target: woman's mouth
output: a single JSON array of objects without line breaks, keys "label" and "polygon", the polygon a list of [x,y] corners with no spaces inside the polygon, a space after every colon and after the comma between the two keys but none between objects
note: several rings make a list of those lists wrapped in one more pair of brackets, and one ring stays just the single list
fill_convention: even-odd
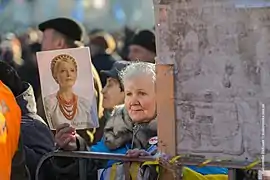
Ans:
[{"label": "woman's mouth", "polygon": [[140,111],[144,111],[141,109],[131,109],[131,111],[139,112]]},{"label": "woman's mouth", "polygon": [[130,110],[135,111],[142,111],[142,108],[139,106],[132,106],[131,105]]}]

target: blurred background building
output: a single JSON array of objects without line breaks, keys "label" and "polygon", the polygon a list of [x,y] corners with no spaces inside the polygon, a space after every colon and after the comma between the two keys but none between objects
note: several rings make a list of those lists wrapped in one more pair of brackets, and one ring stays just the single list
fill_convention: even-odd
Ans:
[{"label": "blurred background building", "polygon": [[0,32],[14,31],[23,31],[30,26],[34,27],[39,23],[47,19],[60,16],[65,16],[72,17],[82,22],[86,26],[88,30],[95,29],[102,29],[108,31],[114,31],[128,25],[131,28],[153,28],[154,24],[154,16],[153,11],[149,11],[149,9],[153,9],[153,5],[152,0],[0,0]]}]

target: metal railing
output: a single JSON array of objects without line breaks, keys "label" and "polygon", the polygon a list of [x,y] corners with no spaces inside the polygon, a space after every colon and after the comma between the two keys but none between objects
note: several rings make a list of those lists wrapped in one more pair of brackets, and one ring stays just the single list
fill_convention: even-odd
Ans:
[{"label": "metal railing", "polygon": [[[74,152],[66,151],[56,151],[47,154],[42,158],[41,159],[37,167],[36,176],[36,180],[40,179],[39,178],[40,170],[43,164],[46,160],[48,160],[53,157],[78,158],[79,162],[79,172],[80,180],[87,180],[86,173],[87,175],[85,166],[86,168],[85,160],[88,159],[111,160],[116,160],[124,162],[124,166],[125,176],[126,180],[130,180],[129,167],[129,163],[132,162],[141,162],[152,161],[152,162],[156,161],[156,157],[150,156],[140,157],[136,158],[126,157],[128,156],[122,154],[104,153],[100,153],[85,151],[72,151]],[[242,169],[249,165],[250,165],[251,162],[247,161],[246,162],[240,161],[239,162],[230,160],[221,162],[217,160],[210,161],[212,162],[207,163],[207,166],[226,167],[230,167],[230,171],[228,172],[232,172],[233,168],[240,169]],[[183,165],[199,165],[205,162],[205,158],[187,157],[181,157],[178,161],[176,168],[180,170]],[[260,164],[255,165],[257,166],[252,167],[252,169],[260,169]],[[266,169],[270,169],[270,163],[265,163]],[[233,179],[231,174],[229,179]],[[68,169],[67,172],[69,172]]]},{"label": "metal railing", "polygon": [[100,153],[84,151],[71,151],[73,152],[67,151],[56,151],[47,154],[43,157],[41,159],[37,167],[35,178],[37,180],[39,179],[40,170],[45,161],[48,160],[53,157],[61,157],[74,158],[78,158],[79,160],[79,172],[80,180],[87,180],[86,173],[85,169],[86,170],[84,166],[86,166],[85,161],[85,159],[91,159],[110,160],[116,160],[124,162],[125,175],[126,180],[130,180],[129,172],[128,168],[130,162],[141,162],[152,161],[156,161],[156,158],[151,156],[140,157],[136,158],[127,157],[127,156],[122,154],[104,153]]}]

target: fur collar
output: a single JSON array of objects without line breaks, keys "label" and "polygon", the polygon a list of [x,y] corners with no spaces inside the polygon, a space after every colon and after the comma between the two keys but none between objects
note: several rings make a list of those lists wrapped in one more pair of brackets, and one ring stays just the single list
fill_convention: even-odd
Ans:
[{"label": "fur collar", "polygon": [[116,107],[111,117],[108,121],[105,127],[104,132],[105,143],[108,148],[113,150],[121,147],[128,143],[132,143],[133,145],[132,149],[133,148],[146,148],[148,144],[149,139],[152,137],[157,136],[157,123],[156,119],[154,119],[148,123],[142,123],[134,124],[130,118],[127,111],[124,106],[123,104],[122,106],[120,106]]}]

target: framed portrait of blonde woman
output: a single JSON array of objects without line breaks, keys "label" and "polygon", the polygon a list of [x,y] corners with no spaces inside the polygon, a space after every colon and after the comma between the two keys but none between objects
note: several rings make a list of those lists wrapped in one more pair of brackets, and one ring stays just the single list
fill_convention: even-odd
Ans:
[{"label": "framed portrait of blonde woman", "polygon": [[40,78],[42,99],[45,112],[48,123],[51,129],[55,130],[60,124],[67,123],[71,124],[74,128],[79,129],[97,128],[99,124],[96,104],[96,100],[94,92],[94,84],[91,63],[90,49],[87,47],[80,48],[66,49],[50,51],[38,52],[37,57],[38,66]]}]

